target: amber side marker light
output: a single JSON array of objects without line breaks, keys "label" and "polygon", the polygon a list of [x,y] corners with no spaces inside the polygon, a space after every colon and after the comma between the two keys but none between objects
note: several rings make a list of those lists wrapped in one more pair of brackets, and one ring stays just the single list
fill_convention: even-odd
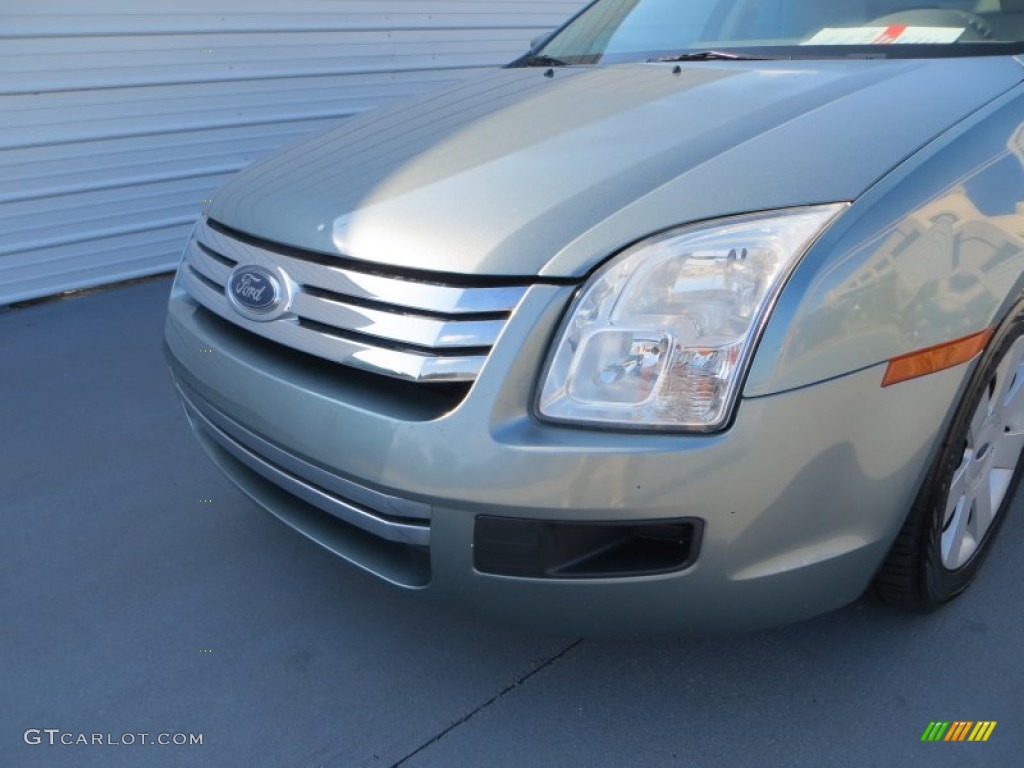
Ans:
[{"label": "amber side marker light", "polygon": [[982,352],[993,335],[992,328],[978,333],[891,359],[881,385],[885,387],[954,367],[971,360]]}]

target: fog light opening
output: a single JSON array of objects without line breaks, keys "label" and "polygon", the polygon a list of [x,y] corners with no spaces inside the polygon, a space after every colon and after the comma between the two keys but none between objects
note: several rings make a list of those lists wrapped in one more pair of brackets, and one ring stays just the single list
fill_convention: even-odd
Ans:
[{"label": "fog light opening", "polygon": [[701,521],[693,519],[641,522],[607,522],[589,523],[530,520],[480,515],[476,521],[474,541],[474,567],[481,573],[525,578],[576,579],[620,578],[654,575],[684,570],[696,561],[702,529]]}]

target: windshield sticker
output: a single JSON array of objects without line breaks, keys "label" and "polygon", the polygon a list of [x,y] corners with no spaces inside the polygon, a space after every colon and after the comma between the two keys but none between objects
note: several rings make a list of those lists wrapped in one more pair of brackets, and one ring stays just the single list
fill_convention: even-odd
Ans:
[{"label": "windshield sticker", "polygon": [[805,41],[802,45],[874,45],[897,44],[947,44],[956,42],[965,31],[965,28],[943,27],[917,27],[902,25],[883,27],[825,28],[809,40]]}]

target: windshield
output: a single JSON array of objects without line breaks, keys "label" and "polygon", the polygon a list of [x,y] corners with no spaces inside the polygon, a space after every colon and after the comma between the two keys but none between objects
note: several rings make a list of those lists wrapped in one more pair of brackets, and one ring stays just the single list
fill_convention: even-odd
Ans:
[{"label": "windshield", "polygon": [[871,56],[886,57],[989,55],[1024,52],[1024,0],[597,0],[533,53],[532,59],[547,63],[585,64],[672,58],[792,58],[832,56]]}]

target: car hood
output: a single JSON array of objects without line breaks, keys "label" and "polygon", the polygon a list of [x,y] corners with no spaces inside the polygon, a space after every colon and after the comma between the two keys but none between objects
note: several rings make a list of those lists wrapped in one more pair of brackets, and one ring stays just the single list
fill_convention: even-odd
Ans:
[{"label": "car hood", "polygon": [[681,224],[736,213],[807,204],[854,200],[876,181],[926,143],[1021,80],[1022,68],[1011,58],[958,59],[713,62],[686,64],[631,64],[589,68],[503,69],[417,99],[351,119],[335,130],[288,148],[240,174],[217,196],[208,214],[225,225],[282,244],[398,267],[480,275],[571,277],[582,275],[608,255],[650,233]]}]

